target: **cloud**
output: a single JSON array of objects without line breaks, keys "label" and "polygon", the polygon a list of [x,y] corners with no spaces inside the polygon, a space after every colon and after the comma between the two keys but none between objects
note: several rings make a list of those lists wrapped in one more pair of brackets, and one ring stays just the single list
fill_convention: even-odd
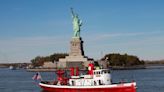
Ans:
[{"label": "cloud", "polygon": [[[125,52],[139,56],[144,57],[154,56],[154,54],[158,54],[159,56],[154,58],[162,57],[163,53],[164,54],[162,51],[164,46],[164,37],[161,33],[161,31],[155,31],[153,32],[145,32],[125,33],[119,33],[99,34],[91,34],[93,35],[83,37],[85,42],[84,46],[86,55],[89,55],[96,58],[96,57],[100,57],[100,52],[102,51],[114,53],[114,52],[127,53]],[[7,62],[21,62],[28,61],[28,62],[33,58],[39,55],[45,56],[51,54],[55,52],[65,52],[69,51],[69,43],[71,39],[69,36],[42,36],[38,37],[22,37],[10,39],[0,39],[0,47],[1,45],[0,52],[0,62],[2,62],[7,59]],[[143,37],[141,38],[137,38],[141,36]],[[114,38],[118,38],[117,40]],[[127,39],[123,39],[123,38],[125,38]]]},{"label": "cloud", "polygon": [[0,45],[3,46],[41,46],[45,45],[58,44],[63,44],[68,37],[63,38],[63,37],[56,36],[54,37],[22,37],[10,39],[6,39],[0,40]]},{"label": "cloud", "polygon": [[1,45],[0,52],[0,62],[3,62],[3,60],[8,60],[5,62],[15,62],[26,61],[26,62],[30,60],[36,56],[41,55],[47,55],[51,53],[51,54],[55,52],[55,51],[59,52],[66,51],[66,49],[69,45],[68,46],[69,41],[68,40],[66,40],[70,38],[65,36],[65,37],[56,36],[54,37],[26,37],[10,39],[1,39],[0,42],[0,47]]},{"label": "cloud", "polygon": [[[131,32],[125,33],[109,33],[101,34],[97,34],[94,36],[92,36],[97,38],[95,39],[96,41],[99,40],[103,40],[111,38],[114,38],[119,37],[117,38],[121,37],[125,37],[136,36],[143,36],[147,35],[158,34],[162,32],[163,31],[154,31],[150,32],[133,32],[129,33]],[[90,37],[91,37],[91,36],[90,35]]]},{"label": "cloud", "polygon": [[[87,50],[90,56],[94,51],[94,55],[97,57],[101,56],[100,55],[101,50],[102,51],[106,53],[127,53],[141,57],[141,59],[163,59],[160,57],[164,57],[162,56],[164,53],[164,39],[163,32],[161,31],[155,31],[153,32],[144,32],[126,33],[116,33],[104,34],[100,34],[96,36],[94,36],[96,38],[89,38],[93,36],[89,36],[86,41],[85,43],[87,44]],[[96,53],[95,51],[96,48]]]}]

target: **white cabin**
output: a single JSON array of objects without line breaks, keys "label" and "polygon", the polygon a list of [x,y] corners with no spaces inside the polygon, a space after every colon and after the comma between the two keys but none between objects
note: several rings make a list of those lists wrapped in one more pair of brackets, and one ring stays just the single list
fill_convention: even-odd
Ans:
[{"label": "white cabin", "polygon": [[107,69],[99,69],[97,70],[93,70],[93,75],[83,75],[75,76],[71,76],[71,79],[69,79],[69,85],[74,86],[88,86],[103,85],[110,85],[111,83],[111,78],[110,71]]}]

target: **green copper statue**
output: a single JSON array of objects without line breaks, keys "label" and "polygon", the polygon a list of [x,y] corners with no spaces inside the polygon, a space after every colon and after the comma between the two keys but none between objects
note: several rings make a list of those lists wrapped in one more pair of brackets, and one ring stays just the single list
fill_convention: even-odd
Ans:
[{"label": "green copper statue", "polygon": [[82,22],[78,17],[78,15],[74,13],[72,7],[71,10],[73,21],[73,27],[74,33],[73,37],[78,37],[79,39],[80,35],[80,27],[82,26]]}]

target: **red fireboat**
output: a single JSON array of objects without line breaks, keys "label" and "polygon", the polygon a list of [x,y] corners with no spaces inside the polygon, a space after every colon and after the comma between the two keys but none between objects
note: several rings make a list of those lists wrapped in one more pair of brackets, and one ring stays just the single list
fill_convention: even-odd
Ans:
[{"label": "red fireboat", "polygon": [[96,69],[94,68],[94,64],[90,63],[88,69],[88,74],[81,75],[81,73],[79,76],[79,69],[77,68],[71,68],[70,71],[70,77],[65,77],[64,74],[65,72],[62,70],[57,70],[56,75],[57,73],[57,77],[56,81],[41,81],[39,84],[40,87],[44,90],[50,92],[136,92],[136,82],[132,81],[134,82],[126,83],[122,82],[118,83],[112,83],[110,71],[109,69]]}]

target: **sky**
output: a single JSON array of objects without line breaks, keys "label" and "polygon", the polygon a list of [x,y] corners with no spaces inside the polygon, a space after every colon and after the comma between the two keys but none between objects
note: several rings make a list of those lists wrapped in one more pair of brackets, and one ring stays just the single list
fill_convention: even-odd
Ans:
[{"label": "sky", "polygon": [[81,30],[81,36],[84,42],[84,47],[85,55],[92,58],[96,60],[101,58],[106,54],[111,53],[115,53],[128,54],[138,56],[142,60],[159,60],[164,59],[164,0],[0,0],[0,63],[31,62],[29,61],[37,56],[46,56],[50,55],[54,53],[69,53],[70,43],[72,36],[73,36],[72,21],[70,9],[72,7],[79,16],[83,23]]}]

